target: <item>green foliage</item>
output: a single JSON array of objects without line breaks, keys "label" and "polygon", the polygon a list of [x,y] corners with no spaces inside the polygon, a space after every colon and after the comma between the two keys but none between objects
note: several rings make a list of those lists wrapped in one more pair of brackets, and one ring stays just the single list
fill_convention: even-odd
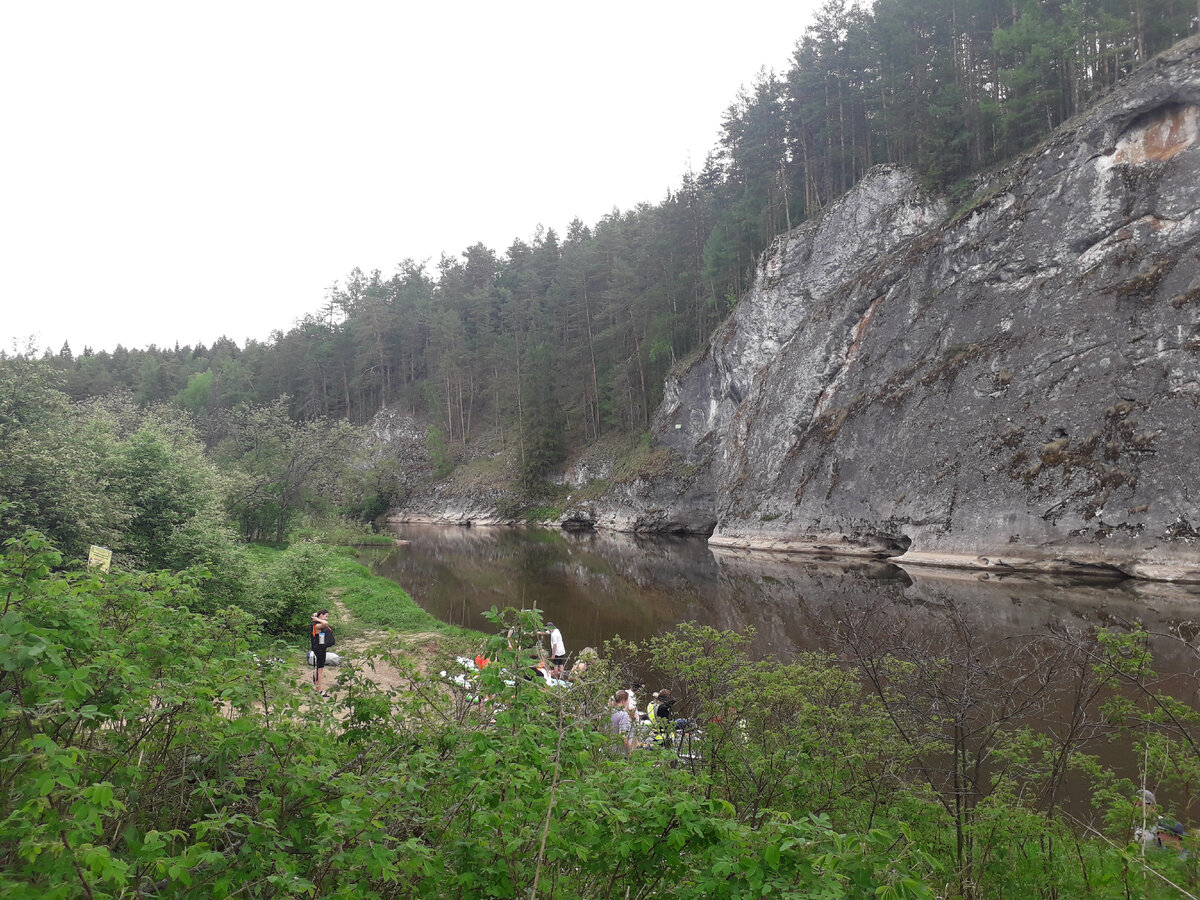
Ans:
[{"label": "green foliage", "polygon": [[679,704],[677,713],[706,724],[699,768],[709,776],[714,794],[730,802],[739,819],[758,826],[780,809],[828,814],[841,827],[870,827],[870,819],[859,820],[869,797],[876,803],[899,794],[902,784],[894,775],[912,762],[910,750],[891,739],[893,728],[880,704],[864,694],[856,676],[821,654],[806,655],[790,663],[751,659],[748,650],[752,637],[687,623],[667,634],[657,636],[639,646],[611,642],[607,649],[644,671],[654,669],[669,673],[668,685]]},{"label": "green foliage", "polygon": [[436,426],[431,426],[426,433],[426,446],[433,464],[436,477],[443,478],[449,475],[455,466],[455,462],[448,449],[444,432]]},{"label": "green foliage", "polygon": [[220,507],[226,481],[206,458],[191,427],[168,409],[140,412],[120,398],[75,407],[53,386],[54,376],[45,363],[16,359],[0,361],[0,401],[6,405],[0,430],[0,493],[7,501],[0,535],[11,537],[30,527],[42,529],[72,555],[84,556],[88,542],[112,548],[119,564],[178,572],[189,568],[201,584],[201,606],[208,611],[241,601],[246,572],[244,559]]},{"label": "green foliage", "polygon": [[206,806],[204,780],[231,760],[221,752],[219,735],[228,728],[219,708],[239,697],[233,681],[247,674],[245,647],[256,637],[245,616],[235,611],[202,618],[174,608],[189,603],[191,588],[168,576],[53,576],[61,556],[33,532],[7,543],[0,564],[0,594],[5,600],[0,626],[0,741],[6,749],[0,768],[0,892],[11,897],[34,897],[51,887],[57,896],[115,896],[161,874],[180,873],[205,858],[209,844],[190,841],[178,825],[198,823]]},{"label": "green foliage", "polygon": [[292,530],[290,534],[291,540],[313,542],[338,546],[374,546],[387,547],[395,545],[395,538],[391,533],[374,531],[371,526],[361,521],[340,516],[327,516],[309,516]]},{"label": "green foliage", "polygon": [[[273,653],[294,652],[297,633],[315,607],[330,605],[341,638],[388,629],[436,635],[454,652],[480,637],[440,624],[393,583],[373,578],[345,552],[310,544],[248,551],[233,540],[220,500],[275,537],[306,512],[312,522],[348,506],[357,489],[347,471],[360,435],[351,427],[320,421],[295,423],[281,403],[207,421],[205,438],[218,446],[232,482],[205,457],[195,431],[167,408],[136,409],[125,397],[75,405],[54,384],[51,361],[0,360],[0,513],[7,542],[0,562],[0,891],[6,896],[1169,896],[1161,876],[1194,885],[1195,857],[1125,850],[1135,813],[1130,799],[1143,784],[1181,799],[1166,812],[1189,819],[1187,798],[1200,794],[1197,715],[1154,671],[1149,636],[1141,629],[1009,641],[1002,648],[976,642],[964,620],[952,632],[909,634],[868,611],[838,621],[846,657],[855,660],[872,690],[832,656],[808,655],[789,662],[750,659],[750,637],[689,624],[638,646],[611,643],[609,662],[570,687],[550,690],[517,676],[543,629],[537,610],[495,613],[497,633],[486,642],[491,661],[469,693],[422,675],[395,651],[389,655],[405,678],[404,694],[380,690],[364,672],[369,655],[338,671],[336,707],[296,691],[294,672],[270,662]],[[641,672],[661,672],[703,731],[685,758],[645,746],[626,759],[614,750],[606,700],[631,674],[615,669],[613,657]],[[1068,772],[1084,772],[1106,817],[1110,847],[1065,826],[1058,799]],[[1115,778],[1079,751],[1102,727],[1114,729],[1143,762],[1140,783]],[[73,553],[101,537],[118,552],[112,574],[63,574],[64,556],[29,524],[45,522]],[[1024,726],[1049,707],[1072,709],[1065,733],[1035,732]],[[639,466],[678,465],[643,448]],[[169,373],[149,372],[146,388],[152,394]],[[269,648],[270,635],[289,635],[289,649]],[[554,407],[554,390],[527,399]]]},{"label": "green foliage", "polygon": [[524,515],[525,520],[532,524],[555,520],[562,514],[562,510],[554,506],[546,506],[535,506],[525,510]]},{"label": "green foliage", "polygon": [[235,471],[227,498],[227,507],[247,541],[270,539],[282,544],[290,527],[305,510],[327,511],[339,504],[354,446],[360,436],[349,424],[326,419],[298,422],[291,420],[286,409],[287,398],[280,398],[266,407],[241,406],[232,411],[224,425],[225,435],[215,453],[215,458]]},{"label": "green foliage", "polygon": [[1149,634],[1140,625],[1127,631],[1101,629],[1097,637],[1100,650],[1095,659],[1096,671],[1117,688],[1104,702],[1103,711],[1108,721],[1116,727],[1116,736],[1132,745],[1142,776],[1137,785],[1125,780],[1109,783],[1101,796],[1106,803],[1110,829],[1115,835],[1127,829],[1132,817],[1131,799],[1142,789],[1147,787],[1159,795],[1176,798],[1176,806],[1159,810],[1183,821],[1194,818],[1194,798],[1200,790],[1200,713],[1185,699],[1178,696],[1178,689],[1170,680],[1160,677],[1153,667]]},{"label": "green foliage", "polygon": [[181,406],[191,412],[193,416],[200,417],[207,413],[211,404],[213,375],[211,371],[197,372],[189,377],[186,388],[181,392],[177,399]]},{"label": "green foliage", "polygon": [[404,462],[394,456],[390,448],[372,451],[365,446],[353,457],[351,468],[342,472],[339,478],[342,496],[339,505],[339,519],[348,518],[377,527],[382,526],[387,515],[402,498],[401,477]]},{"label": "green foliage", "polygon": [[104,424],[88,418],[84,412],[73,408],[58,387],[59,380],[45,362],[15,358],[0,359],[0,499],[6,504],[0,512],[0,539],[17,536],[27,528],[38,527],[71,555],[84,554],[89,543],[110,545],[130,515],[111,489],[113,477],[108,462],[114,450],[115,436]]},{"label": "green foliage", "polygon": [[522,433],[522,479],[528,487],[542,481],[566,456],[564,418],[555,392],[550,353],[546,345],[540,344],[529,351],[526,363],[529,383],[527,391],[529,398]]},{"label": "green foliage", "polygon": [[660,767],[652,755],[617,761],[603,751],[611,739],[579,712],[572,691],[556,693],[502,675],[518,661],[498,637],[484,679],[494,724],[449,725],[435,713],[445,694],[418,688],[402,696],[381,691],[351,666],[338,677],[340,720],[322,706],[304,713],[292,688],[245,652],[255,633],[235,614],[200,618],[180,610],[189,588],[166,578],[55,576],[58,555],[34,534],[9,546],[0,573],[7,609],[0,621],[3,648],[0,783],[6,815],[0,822],[0,887],[11,897],[153,893],[159,896],[268,896],[286,892],[327,896],[525,896],[536,888],[546,897],[622,896],[629,890],[729,897],[770,892],[788,896],[869,896],[883,883],[902,896],[931,896],[911,873],[913,846],[894,831],[845,836],[820,817],[775,818],[758,830],[739,823],[685,771]]},{"label": "green foliage", "polygon": [[118,546],[137,567],[178,571],[196,563],[221,567],[232,565],[227,547],[233,538],[225,523],[220,505],[226,483],[206,457],[191,430],[182,423],[158,420],[146,422],[117,447],[112,464],[113,482],[131,514]]},{"label": "green foliage", "polygon": [[453,634],[463,633],[461,629],[447,625],[419,607],[401,586],[387,579],[373,577],[367,568],[351,558],[330,554],[323,558],[320,570],[323,591],[335,594],[353,616],[355,624],[346,630],[346,637],[354,636],[360,628],[371,629],[383,628],[402,633],[414,633],[419,632]]},{"label": "green foliage", "polygon": [[169,555],[163,560],[165,568],[191,578],[196,585],[201,603],[192,607],[198,611],[210,612],[231,605],[250,609],[250,598],[247,593],[250,574],[244,546],[236,541],[236,535],[223,516],[209,509],[203,514],[192,517],[172,533]]},{"label": "green foliage", "polygon": [[[269,552],[259,549],[256,554],[259,563],[255,569],[257,585],[252,597],[245,605],[268,634],[283,636],[294,634],[308,623],[310,614],[325,605],[325,588],[329,568],[334,564],[334,554],[324,547],[311,544],[295,544],[281,551]],[[340,635],[340,628],[334,631]]]},{"label": "green foliage", "polygon": [[[61,555],[32,531],[6,544],[0,571],[0,890],[6,898],[305,896],[439,898],[463,897],[894,898],[1009,896],[1167,897],[1196,878],[1195,863],[1170,853],[1139,855],[1072,832],[1024,802],[1025,772],[1041,768],[1055,748],[1045,735],[1015,728],[996,744],[994,790],[978,803],[967,834],[977,854],[967,888],[957,890],[955,832],[929,789],[907,779],[914,763],[879,704],[860,691],[852,674],[827,657],[811,656],[787,664],[749,660],[744,636],[691,625],[642,646],[665,672],[678,667],[681,700],[695,717],[709,716],[697,766],[679,765],[671,752],[644,746],[627,758],[613,751],[606,698],[622,676],[598,664],[595,677],[561,689],[515,677],[543,626],[537,610],[492,611],[497,633],[481,642],[490,661],[468,691],[423,676],[394,649],[384,655],[405,674],[405,691],[381,690],[367,675],[370,656],[338,668],[333,702],[297,690],[291,670],[248,652],[263,639],[246,614],[232,610],[197,616],[195,588],[172,576],[61,574]],[[321,547],[255,550],[279,593],[313,591],[308,574],[328,568],[349,612],[375,628],[401,596],[351,596],[366,572],[346,556]],[[1121,660],[1134,649],[1119,640]]]}]

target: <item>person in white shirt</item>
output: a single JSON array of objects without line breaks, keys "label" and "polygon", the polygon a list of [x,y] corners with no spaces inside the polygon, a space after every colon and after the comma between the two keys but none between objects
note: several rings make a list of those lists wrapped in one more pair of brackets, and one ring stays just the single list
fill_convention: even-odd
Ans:
[{"label": "person in white shirt", "polygon": [[638,705],[638,692],[644,690],[645,684],[641,679],[635,679],[628,691],[628,699],[627,708],[633,722],[636,723],[639,721]]},{"label": "person in white shirt", "polygon": [[551,660],[553,667],[552,675],[556,678],[561,678],[566,659],[566,650],[561,631],[553,622],[547,622],[547,626],[550,630],[549,634],[551,649]]}]

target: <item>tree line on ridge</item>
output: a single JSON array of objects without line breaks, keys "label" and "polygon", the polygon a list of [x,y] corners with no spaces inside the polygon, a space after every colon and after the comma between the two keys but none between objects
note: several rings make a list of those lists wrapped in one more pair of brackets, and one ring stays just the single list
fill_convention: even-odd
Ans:
[{"label": "tree line on ridge", "polygon": [[1183,0],[881,0],[870,6],[827,0],[797,43],[789,68],[782,74],[763,70],[726,110],[720,140],[699,172],[689,171],[663,200],[609,213],[591,226],[574,219],[563,234],[542,227],[500,252],[479,243],[430,264],[406,258],[391,275],[357,269],[329,290],[325,305],[264,342],[249,340],[243,348],[225,337],[207,346],[73,353],[66,345],[55,358],[76,401],[126,386],[141,405],[174,400],[199,414],[285,398],[290,415],[301,422],[329,417],[364,425],[382,408],[402,408],[433,424],[451,447],[481,441],[518,454],[526,481],[539,480],[576,448],[610,435],[637,435],[647,430],[670,366],[700,349],[750,284],[755,259],[775,236],[817,215],[881,162],[912,166],[930,189],[961,197],[971,193],[973,176],[1027,149],[1145,60],[1195,29],[1195,7]]}]

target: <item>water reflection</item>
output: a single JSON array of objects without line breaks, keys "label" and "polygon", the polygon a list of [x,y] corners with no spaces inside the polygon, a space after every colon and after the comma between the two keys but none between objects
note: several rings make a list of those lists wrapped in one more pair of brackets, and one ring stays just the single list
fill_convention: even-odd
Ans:
[{"label": "water reflection", "polygon": [[445,621],[484,631],[490,627],[481,614],[492,606],[537,607],[561,627],[571,653],[617,635],[641,641],[686,620],[742,632],[754,627],[754,653],[789,658],[798,651],[826,646],[829,622],[848,607],[884,604],[898,622],[919,627],[954,609],[984,641],[1015,634],[1086,630],[1096,625],[1143,622],[1156,637],[1155,656],[1160,672],[1190,672],[1196,663],[1192,647],[1169,636],[1181,634],[1192,640],[1200,627],[1200,586],[980,573],[912,567],[904,569],[885,563],[712,551],[702,539],[600,533],[561,533],[535,529],[395,526],[396,536],[410,543],[387,551],[368,551],[363,556],[375,572],[400,582],[422,607]]},{"label": "water reflection", "polygon": [[[491,629],[481,614],[493,606],[537,607],[561,627],[571,654],[617,635],[639,642],[688,620],[743,633],[753,627],[752,653],[786,659],[805,649],[835,649],[836,621],[872,621],[885,632],[904,633],[927,645],[941,635],[981,648],[1030,642],[1039,635],[1082,636],[1100,625],[1128,626],[1139,620],[1151,631],[1156,670],[1167,678],[1160,686],[1195,704],[1196,635],[1200,634],[1200,586],[985,573],[896,566],[878,562],[712,551],[702,539],[651,537],[606,533],[566,534],[539,530],[398,526],[395,534],[410,543],[391,550],[363,554],[375,572],[400,582],[421,606],[443,620],[483,631]],[[1139,770],[1129,742],[1101,743],[1089,749],[1120,773],[1134,777]],[[1096,815],[1082,785],[1068,782],[1061,797],[1077,817]],[[945,645],[949,656],[962,649]]]}]

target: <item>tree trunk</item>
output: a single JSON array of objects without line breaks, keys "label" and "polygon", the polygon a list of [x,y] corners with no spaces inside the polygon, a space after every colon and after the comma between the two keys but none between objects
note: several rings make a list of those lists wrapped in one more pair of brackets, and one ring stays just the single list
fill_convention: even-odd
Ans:
[{"label": "tree trunk", "polygon": [[496,421],[499,432],[501,447],[506,447],[505,441],[504,424],[501,406],[500,391],[500,379],[498,370],[498,366],[493,366],[493,377],[495,389],[495,405]]},{"label": "tree trunk", "polygon": [[630,310],[631,330],[634,339],[635,347],[635,353],[637,360],[642,401],[642,420],[645,426],[649,426],[649,400],[647,390],[645,373],[640,348],[640,343],[636,328],[636,324],[633,319],[632,309]]},{"label": "tree trunk", "polygon": [[598,389],[598,377],[592,323],[590,312],[590,304],[585,274],[583,289],[583,295],[591,369],[593,393],[595,406],[594,427],[595,436],[598,440],[600,434],[599,398]]},{"label": "tree trunk", "polygon": [[521,373],[521,354],[519,346],[519,340],[515,341],[516,352],[515,356],[518,418],[518,435],[520,451],[521,467],[523,472],[526,462],[525,433],[524,429],[523,412],[522,378]]}]

